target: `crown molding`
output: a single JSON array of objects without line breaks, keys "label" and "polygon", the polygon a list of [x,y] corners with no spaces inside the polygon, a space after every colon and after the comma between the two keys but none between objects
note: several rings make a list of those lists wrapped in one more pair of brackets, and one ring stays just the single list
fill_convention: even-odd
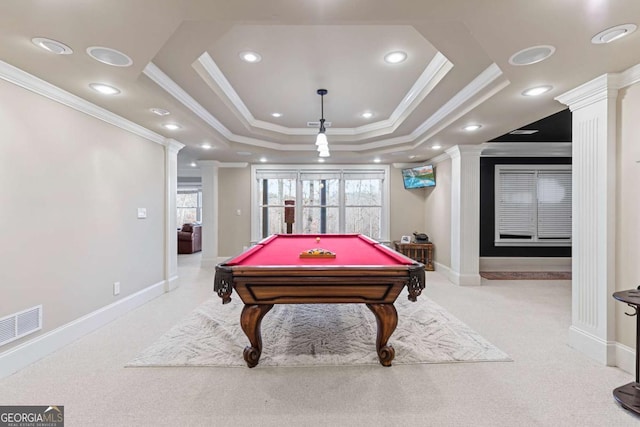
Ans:
[{"label": "crown molding", "polygon": [[167,145],[167,139],[163,136],[120,116],[77,96],[5,62],[0,61],[0,78],[42,96],[86,114],[148,140],[159,144],[165,146]]},{"label": "crown molding", "polygon": [[481,157],[572,157],[572,144],[567,142],[533,142],[529,143],[521,142],[496,142],[492,143],[483,143]]},{"label": "crown molding", "polygon": [[640,63],[628,69],[621,73],[620,80],[620,89],[640,82]]},{"label": "crown molding", "polygon": [[565,105],[569,106],[570,110],[574,111],[605,99],[615,99],[622,80],[620,74],[604,74],[596,78],[558,96],[554,99]]},{"label": "crown molding", "polygon": [[[337,151],[362,151],[395,147],[402,144],[412,144],[411,149],[416,148],[445,127],[488,99],[511,83],[504,77],[502,71],[494,62],[462,89],[410,134],[363,144],[344,144],[333,141],[332,150]],[[314,151],[316,147],[309,143],[297,144],[278,143],[234,134],[221,123],[176,83],[153,63],[149,63],[144,70],[144,74],[197,115],[229,141],[280,151]],[[436,60],[439,64],[429,71],[430,74],[440,75],[441,79],[452,66],[445,57],[441,56]],[[302,129],[300,135],[314,135],[316,130]],[[332,128],[329,136],[339,136],[337,128]],[[291,129],[280,126],[282,133],[288,133]],[[432,77],[431,82],[436,82]],[[367,134],[367,138],[372,136]]]},{"label": "crown molding", "polygon": [[[331,128],[331,135],[369,138],[381,136],[391,133],[397,129],[419,104],[437,85],[454,66],[442,53],[437,52],[419,77],[410,89],[388,119],[354,128]],[[235,115],[249,128],[260,129],[286,135],[313,135],[317,133],[315,129],[301,128],[291,128],[255,119],[251,112],[224,75],[208,52],[204,52],[193,64],[198,72],[198,64],[205,74],[202,78],[207,85],[219,95],[224,95],[230,103]]]}]

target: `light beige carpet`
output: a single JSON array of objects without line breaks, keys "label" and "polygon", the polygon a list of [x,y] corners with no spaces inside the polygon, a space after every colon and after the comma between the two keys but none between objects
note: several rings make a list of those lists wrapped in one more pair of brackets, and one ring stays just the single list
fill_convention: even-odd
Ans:
[{"label": "light beige carpet", "polygon": [[[301,305],[276,305],[264,318],[262,324],[263,352],[258,367],[379,364],[375,347],[376,323],[373,313],[363,304],[307,304]],[[197,366],[245,367],[242,351],[249,342],[240,326],[241,301],[236,297],[228,304],[223,306],[220,299],[216,297],[205,302],[162,336],[152,345],[127,364],[128,367]],[[434,302],[423,296],[414,304],[403,293],[395,303],[398,313],[398,327],[389,340],[396,353],[393,364],[444,363],[458,362],[511,361],[508,356]]]}]

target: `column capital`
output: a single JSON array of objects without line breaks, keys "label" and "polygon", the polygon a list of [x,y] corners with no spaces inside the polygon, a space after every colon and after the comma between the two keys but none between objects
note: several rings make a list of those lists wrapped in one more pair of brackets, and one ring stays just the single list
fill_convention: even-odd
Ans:
[{"label": "column capital", "polygon": [[593,104],[599,101],[607,99],[614,100],[617,98],[618,90],[624,85],[621,74],[613,73],[604,74],[555,98],[559,102],[568,106],[573,111]]},{"label": "column capital", "polygon": [[167,149],[171,153],[177,154],[181,149],[185,147],[185,144],[183,144],[174,139],[170,138],[166,138],[164,144]]},{"label": "column capital", "polygon": [[479,156],[483,149],[482,145],[477,145],[457,145],[450,148],[444,151],[453,159],[458,158],[464,156]]}]

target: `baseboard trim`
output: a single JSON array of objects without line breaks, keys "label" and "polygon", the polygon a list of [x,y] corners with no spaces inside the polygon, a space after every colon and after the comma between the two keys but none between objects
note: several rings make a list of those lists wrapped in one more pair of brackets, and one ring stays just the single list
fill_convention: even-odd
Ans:
[{"label": "baseboard trim", "polygon": [[0,379],[17,372],[27,366],[56,351],[97,329],[107,324],[126,313],[165,293],[167,282],[163,280],[131,295],[72,321],[55,329],[8,350],[0,354]]},{"label": "baseboard trim", "polygon": [[165,286],[164,288],[165,292],[170,292],[178,288],[179,286],[179,276],[176,275],[171,277],[165,282]]},{"label": "baseboard trim", "polygon": [[606,366],[616,366],[616,350],[618,343],[611,341],[607,341],[576,327],[572,325],[569,329],[568,345],[583,354]]},{"label": "baseboard trim", "polygon": [[450,268],[447,266],[443,264],[436,262],[434,262],[434,270],[439,273],[446,277],[449,281],[453,283],[453,274]]},{"label": "baseboard trim", "polygon": [[535,272],[539,271],[552,272],[571,272],[572,268],[571,264],[572,260],[571,257],[479,257],[479,270],[485,272]]},{"label": "baseboard trim", "polygon": [[615,346],[616,364],[619,368],[635,376],[635,350],[632,348],[618,342],[616,342]]}]

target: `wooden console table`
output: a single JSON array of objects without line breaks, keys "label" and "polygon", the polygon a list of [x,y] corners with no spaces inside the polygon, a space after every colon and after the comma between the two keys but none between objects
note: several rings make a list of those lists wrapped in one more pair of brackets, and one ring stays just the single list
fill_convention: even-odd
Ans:
[{"label": "wooden console table", "polygon": [[402,243],[398,241],[393,241],[395,250],[414,260],[423,263],[426,271],[434,271],[433,258],[433,243]]},{"label": "wooden console table", "polygon": [[636,356],[635,381],[614,389],[613,394],[615,399],[620,403],[622,407],[635,413],[640,415],[640,324],[640,315],[638,311],[640,304],[640,290],[634,289],[616,292],[612,296],[617,300],[625,303],[634,309],[634,313],[624,313],[629,316],[636,316]]}]

